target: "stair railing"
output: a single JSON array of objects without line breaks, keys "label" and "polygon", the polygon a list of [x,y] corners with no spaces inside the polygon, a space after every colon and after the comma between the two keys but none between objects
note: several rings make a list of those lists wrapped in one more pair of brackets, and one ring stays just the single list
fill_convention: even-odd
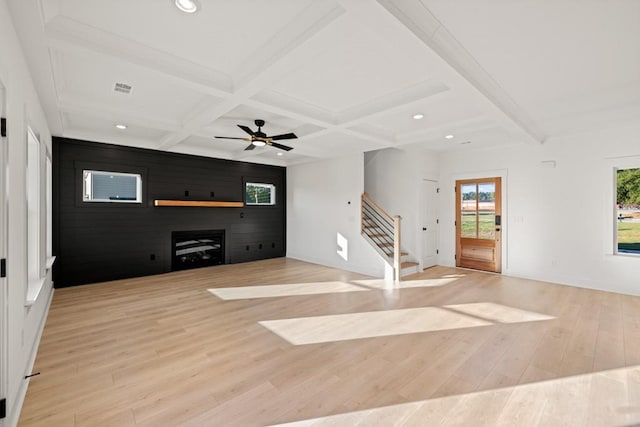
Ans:
[{"label": "stair railing", "polygon": [[401,216],[396,216],[392,217],[373,201],[367,193],[363,193],[361,199],[361,233],[376,249],[387,257],[392,259],[392,263],[394,271],[394,280],[399,281],[401,268],[401,253],[400,226]]}]

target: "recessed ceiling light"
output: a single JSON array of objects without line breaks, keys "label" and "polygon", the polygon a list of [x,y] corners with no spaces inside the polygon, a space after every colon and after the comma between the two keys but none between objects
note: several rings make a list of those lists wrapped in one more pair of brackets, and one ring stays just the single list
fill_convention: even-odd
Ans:
[{"label": "recessed ceiling light", "polygon": [[277,156],[282,156],[285,154],[281,152],[279,152],[278,151]]},{"label": "recessed ceiling light", "polygon": [[418,120],[422,119],[423,117],[424,119],[424,115],[422,114],[415,114],[414,116],[413,114],[413,119]]},{"label": "recessed ceiling light", "polygon": [[444,137],[447,139],[452,139],[455,137],[451,134],[449,134]]},{"label": "recessed ceiling light", "polygon": [[123,130],[127,129],[127,126],[123,124],[117,124],[114,126],[118,129]]},{"label": "recessed ceiling light", "polygon": [[183,12],[188,13],[195,13],[198,9],[198,5],[195,0],[175,0],[175,4],[177,8]]}]

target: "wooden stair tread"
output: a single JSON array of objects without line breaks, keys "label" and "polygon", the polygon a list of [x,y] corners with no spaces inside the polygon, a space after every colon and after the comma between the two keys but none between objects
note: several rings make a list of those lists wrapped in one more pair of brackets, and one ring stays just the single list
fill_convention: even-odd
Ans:
[{"label": "wooden stair tread", "polygon": [[[401,257],[404,256],[410,255],[406,252],[401,252]],[[388,254],[389,257],[393,257],[393,252],[391,252],[389,253]]]},{"label": "wooden stair tread", "polygon": [[401,263],[401,269],[417,266],[419,265],[417,264],[419,263],[415,262],[406,261]]}]

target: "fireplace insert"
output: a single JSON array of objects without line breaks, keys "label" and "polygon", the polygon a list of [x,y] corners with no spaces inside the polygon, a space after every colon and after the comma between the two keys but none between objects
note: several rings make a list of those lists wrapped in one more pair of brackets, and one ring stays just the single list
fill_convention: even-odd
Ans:
[{"label": "fireplace insert", "polygon": [[225,230],[192,230],[190,231],[176,231],[172,232],[172,271],[182,270],[210,266],[224,264],[225,260]]}]

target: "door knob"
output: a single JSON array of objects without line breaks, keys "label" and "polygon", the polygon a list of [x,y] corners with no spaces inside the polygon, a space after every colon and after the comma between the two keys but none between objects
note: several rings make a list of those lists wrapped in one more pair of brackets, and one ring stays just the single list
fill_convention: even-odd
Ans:
[{"label": "door knob", "polygon": [[428,229],[425,227],[423,227],[422,230],[425,231]]}]

